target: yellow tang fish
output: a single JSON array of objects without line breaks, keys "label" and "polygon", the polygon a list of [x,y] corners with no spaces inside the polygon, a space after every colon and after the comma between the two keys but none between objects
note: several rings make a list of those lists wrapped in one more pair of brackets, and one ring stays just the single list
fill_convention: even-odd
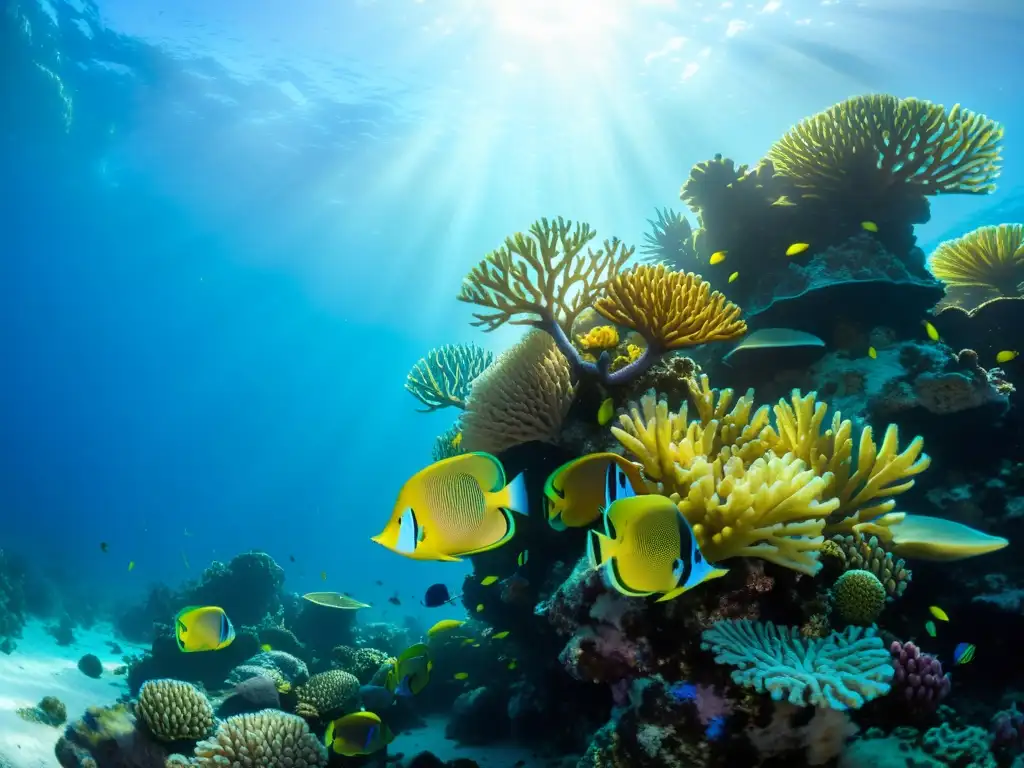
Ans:
[{"label": "yellow tang fish", "polygon": [[1015,350],[1004,350],[997,353],[996,358],[997,363],[1006,363],[1018,358],[1019,352]]},{"label": "yellow tang fish", "polygon": [[489,586],[499,581],[499,577],[491,575],[484,578],[480,581],[481,586]]},{"label": "yellow tang fish", "polygon": [[347,757],[372,754],[383,749],[394,740],[394,734],[376,713],[362,711],[346,715],[333,721],[328,725],[325,735],[325,746],[339,755]]},{"label": "yellow tang fish", "polygon": [[807,243],[794,243],[788,247],[785,253],[786,256],[794,256],[804,252],[809,249],[810,245]]},{"label": "yellow tang fish", "polygon": [[879,229],[877,224],[871,221],[864,221],[860,223],[861,228],[869,232],[876,233]]},{"label": "yellow tang fish", "polygon": [[427,645],[420,643],[409,647],[392,663],[385,680],[385,688],[399,696],[413,696],[421,692],[427,685],[433,666]]},{"label": "yellow tang fish", "polygon": [[873,359],[877,359],[877,351],[875,347],[869,346],[868,350],[868,354],[869,358]]},{"label": "yellow tang fish", "polygon": [[497,457],[484,453],[467,453],[437,462],[416,473],[402,487],[389,521],[382,532],[372,540],[399,554],[418,560],[459,561],[461,557],[495,549],[510,540],[516,534],[513,513],[529,515],[525,478],[522,473],[507,485],[503,468]]},{"label": "yellow tang fish", "polygon": [[937,619],[944,622],[950,621],[948,615],[941,607],[932,605],[934,606],[929,606],[929,613]]},{"label": "yellow tang fish", "polygon": [[477,613],[481,613],[484,611],[485,607],[483,603],[479,603],[478,605],[477,603],[475,610]]},{"label": "yellow tang fish", "polygon": [[459,680],[465,680],[469,678],[469,674],[465,672],[459,672],[454,674],[454,679]]},{"label": "yellow tang fish", "polygon": [[431,628],[427,630],[427,636],[432,637],[438,634],[456,629],[462,626],[465,622],[461,620],[449,619],[441,620],[434,624]]},{"label": "yellow tang fish", "polygon": [[933,341],[937,341],[941,338],[938,331],[934,325],[927,321],[923,321],[924,328],[929,339]]},{"label": "yellow tang fish", "polygon": [[188,652],[215,651],[228,647],[235,639],[235,631],[224,610],[215,606],[190,606],[185,608],[176,615],[174,622],[177,642],[181,651]]},{"label": "yellow tang fish", "polygon": [[728,279],[728,283],[733,283],[739,277],[739,273],[738,271],[731,273]]},{"label": "yellow tang fish", "polygon": [[620,455],[612,453],[594,453],[570,461],[555,471],[548,479],[544,488],[546,512],[549,524],[557,530],[587,526],[599,517],[602,509],[619,499],[635,496],[646,491],[642,476],[638,467]]},{"label": "yellow tang fish", "polygon": [[492,635],[492,639],[503,639],[509,636],[510,632],[506,630],[504,631],[498,632]]},{"label": "yellow tang fish", "polygon": [[709,263],[712,265],[716,265],[726,260],[727,251],[717,251],[710,256]]},{"label": "yellow tang fish", "polygon": [[597,418],[598,424],[603,427],[607,425],[612,420],[615,411],[613,398],[606,398],[601,404],[598,411]]},{"label": "yellow tang fish", "polygon": [[646,495],[618,500],[609,506],[604,512],[605,534],[594,531],[588,532],[588,558],[594,568],[603,568],[607,579],[614,588],[624,595],[641,597],[661,592],[660,601],[670,600],[705,581],[723,576],[728,572],[709,564],[702,554],[689,524],[674,502],[661,495]]}]

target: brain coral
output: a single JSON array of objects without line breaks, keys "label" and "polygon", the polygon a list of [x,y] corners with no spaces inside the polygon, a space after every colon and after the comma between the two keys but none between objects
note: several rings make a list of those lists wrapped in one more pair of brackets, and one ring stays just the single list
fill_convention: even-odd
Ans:
[{"label": "brain coral", "polygon": [[866,626],[874,623],[884,608],[887,597],[886,588],[876,576],[868,570],[847,570],[836,581],[832,589],[833,602],[840,617],[847,623]]},{"label": "brain coral", "polygon": [[319,768],[327,765],[328,753],[301,717],[274,710],[264,710],[256,713],[233,716],[221,723],[211,739],[199,742],[195,749],[193,764],[201,768]]},{"label": "brain coral", "polygon": [[170,679],[148,680],[141,688],[138,699],[138,711],[152,734],[161,741],[194,740],[204,738],[214,726],[214,713],[206,695],[190,683]]},{"label": "brain coral", "polygon": [[747,620],[723,620],[704,631],[702,647],[713,651],[717,663],[735,666],[732,677],[737,684],[768,693],[776,701],[785,699],[798,706],[810,705],[841,710],[859,708],[866,702],[888,692],[894,671],[889,652],[873,629],[851,627],[823,638],[804,638],[798,627],[784,627]]},{"label": "brain coral", "polygon": [[351,673],[341,670],[331,670],[311,676],[307,683],[296,690],[299,702],[316,708],[317,712],[323,717],[342,712],[357,700],[360,684],[358,679]]}]

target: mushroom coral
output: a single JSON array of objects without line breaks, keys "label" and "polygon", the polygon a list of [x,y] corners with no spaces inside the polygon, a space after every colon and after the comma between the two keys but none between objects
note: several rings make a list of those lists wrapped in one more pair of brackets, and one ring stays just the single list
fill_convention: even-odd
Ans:
[{"label": "mushroom coral", "polygon": [[1002,224],[995,226],[983,226],[955,239],[941,243],[929,258],[929,266],[933,274],[945,284],[950,298],[958,303],[976,306],[985,300],[1000,296],[1018,296],[1022,294],[1021,286],[1024,281],[1024,224]]},{"label": "mushroom coral", "polygon": [[712,390],[705,375],[687,384],[697,415],[691,421],[687,402],[675,413],[669,411],[667,400],[651,391],[619,417],[619,424],[611,430],[620,443],[642,463],[649,490],[670,496],[690,523],[705,556],[715,562],[738,556],[758,557],[812,575],[820,569],[819,554],[826,533],[846,533],[865,521],[879,528],[902,520],[902,514],[892,514],[893,497],[913,486],[913,477],[930,464],[919,438],[899,453],[897,428],[890,426],[880,446],[875,445],[870,428],[861,431],[856,458],[853,452],[852,424],[836,414],[829,429],[822,430],[827,407],[811,395],[794,392],[791,403],[782,400],[774,408],[774,424],[768,406],[755,409],[752,391],[736,399],[732,390]]}]

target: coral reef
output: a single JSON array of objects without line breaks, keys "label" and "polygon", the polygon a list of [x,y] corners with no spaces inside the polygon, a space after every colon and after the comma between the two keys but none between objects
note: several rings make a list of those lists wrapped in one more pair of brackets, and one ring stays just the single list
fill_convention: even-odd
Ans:
[{"label": "coral reef", "polygon": [[205,569],[198,583],[186,592],[187,605],[214,605],[222,607],[236,626],[259,626],[267,616],[277,616],[281,609],[281,589],[284,582],[284,571],[268,554],[260,552],[248,552],[236,556],[227,564],[215,562]]},{"label": "coral reef", "polygon": [[875,536],[866,537],[856,532],[848,535],[834,535],[822,548],[823,554],[833,556],[841,562],[841,566],[844,571],[855,570],[867,571],[874,575],[883,586],[889,600],[902,596],[911,579],[911,573],[903,559],[897,558],[883,546]]},{"label": "coral reef", "polygon": [[850,569],[844,572],[836,581],[831,590],[833,601],[837,614],[846,623],[864,626],[872,625],[878,618],[885,606],[888,594],[885,587],[875,574],[867,570]]},{"label": "coral reef", "polygon": [[160,741],[171,742],[182,740],[196,740],[206,737],[214,726],[213,708],[204,693],[189,683],[169,679],[147,681],[139,692],[137,710],[151,733]]},{"label": "coral reef", "polygon": [[249,768],[278,768],[285,765],[294,768],[321,768],[327,765],[328,753],[302,718],[275,710],[265,710],[257,713],[237,715],[221,721],[211,739],[197,743],[192,764],[200,768],[217,768],[224,765],[243,765]]},{"label": "coral reef", "polygon": [[949,693],[951,683],[948,675],[944,674],[941,662],[933,656],[923,652],[912,642],[901,643],[894,640],[889,648],[895,668],[893,679],[893,695],[902,698],[913,710],[934,711]]},{"label": "coral reef", "polygon": [[345,713],[350,709],[357,709],[360,681],[353,675],[342,670],[329,670],[312,676],[307,682],[296,689],[299,702],[316,711],[321,719],[329,719]]},{"label": "coral reef", "polygon": [[1005,296],[1014,297],[1021,296],[1024,282],[1024,224],[1002,224],[997,226],[983,226],[956,239],[941,243],[930,256],[928,261],[930,269],[946,286],[946,302],[971,310],[989,299]]},{"label": "coral reef", "polygon": [[35,707],[27,708],[21,708],[17,710],[18,716],[27,721],[57,727],[64,724],[67,719],[67,712],[64,703],[58,698],[51,696],[45,696]]},{"label": "coral reef", "polygon": [[407,376],[406,389],[425,406],[423,413],[447,407],[465,408],[474,381],[493,361],[493,354],[474,344],[452,344],[430,350],[425,357],[419,360]]},{"label": "coral reef", "polygon": [[644,263],[661,264],[673,270],[686,270],[693,267],[697,262],[696,252],[693,247],[693,232],[691,226],[685,216],[669,208],[656,209],[656,218],[647,220],[651,230],[645,233],[640,250],[640,258]]}]

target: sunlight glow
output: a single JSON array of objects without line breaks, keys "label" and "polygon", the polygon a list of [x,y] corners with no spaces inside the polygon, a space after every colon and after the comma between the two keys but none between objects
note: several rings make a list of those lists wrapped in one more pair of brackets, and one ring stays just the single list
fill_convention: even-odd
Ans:
[{"label": "sunlight glow", "polygon": [[492,15],[496,31],[522,38],[538,46],[544,46],[585,41],[591,44],[596,36],[602,36],[620,23],[612,0],[503,0],[491,0],[485,4]]}]

